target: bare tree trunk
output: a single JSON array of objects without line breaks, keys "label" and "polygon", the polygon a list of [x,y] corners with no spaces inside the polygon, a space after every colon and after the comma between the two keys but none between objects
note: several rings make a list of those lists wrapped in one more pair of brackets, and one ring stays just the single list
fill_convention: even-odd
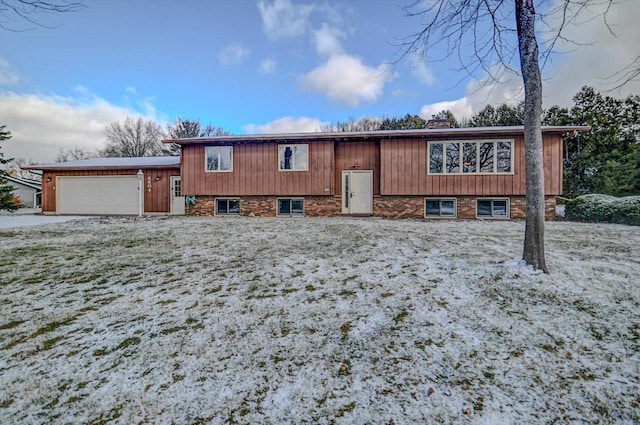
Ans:
[{"label": "bare tree trunk", "polygon": [[535,15],[533,0],[516,0],[516,17],[521,67],[525,91],[524,130],[526,182],[526,221],[523,260],[534,268],[548,272],[545,261],[544,248],[544,231],[545,209],[543,156],[543,146],[541,126],[542,102],[542,86],[541,75],[538,60],[538,47],[534,29]]}]

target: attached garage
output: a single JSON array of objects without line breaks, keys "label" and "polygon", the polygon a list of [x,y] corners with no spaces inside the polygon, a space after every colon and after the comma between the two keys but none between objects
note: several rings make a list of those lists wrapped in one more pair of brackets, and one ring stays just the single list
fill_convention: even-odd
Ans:
[{"label": "attached garage", "polygon": [[140,194],[138,174],[142,170],[142,197],[144,214],[183,214],[184,199],[180,192],[180,157],[141,157],[139,158],[99,158],[33,166],[33,170],[42,170],[43,178],[42,209],[44,214],[71,215],[138,215]]},{"label": "attached garage", "polygon": [[138,214],[139,207],[138,186],[137,176],[58,176],[56,186],[57,204],[56,213],[61,214],[119,215],[133,215]]}]

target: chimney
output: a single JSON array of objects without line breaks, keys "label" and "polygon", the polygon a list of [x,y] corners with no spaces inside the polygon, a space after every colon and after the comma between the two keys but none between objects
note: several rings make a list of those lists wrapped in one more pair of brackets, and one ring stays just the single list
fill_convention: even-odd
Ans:
[{"label": "chimney", "polygon": [[451,128],[451,121],[447,119],[432,119],[427,121],[427,128],[430,129]]}]

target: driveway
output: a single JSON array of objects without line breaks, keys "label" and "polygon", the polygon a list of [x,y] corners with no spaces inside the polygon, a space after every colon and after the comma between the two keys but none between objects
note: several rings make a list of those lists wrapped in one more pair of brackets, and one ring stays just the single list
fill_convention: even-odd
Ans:
[{"label": "driveway", "polygon": [[21,209],[13,213],[5,211],[0,211],[0,229],[4,229],[8,228],[41,225],[53,223],[59,223],[74,220],[92,218],[88,216],[49,216],[37,214],[41,210],[37,209]]}]

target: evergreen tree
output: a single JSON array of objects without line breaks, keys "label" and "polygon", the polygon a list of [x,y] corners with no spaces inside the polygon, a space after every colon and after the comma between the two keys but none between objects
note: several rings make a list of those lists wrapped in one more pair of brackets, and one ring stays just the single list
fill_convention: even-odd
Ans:
[{"label": "evergreen tree", "polygon": [[[14,211],[19,207],[14,200],[13,193],[13,188],[3,177],[8,175],[4,168],[5,164],[9,163],[12,159],[5,159],[4,154],[0,152],[0,210],[7,209],[5,210]],[[6,125],[2,125],[0,128],[0,142],[11,138],[11,133],[6,129]]]},{"label": "evergreen tree", "polygon": [[511,106],[507,104],[503,104],[495,108],[489,104],[479,112],[472,116],[469,122],[469,127],[511,126],[523,125],[524,105],[521,101],[517,106]]},{"label": "evergreen tree", "polygon": [[591,131],[567,136],[564,141],[564,191],[567,196],[573,197],[588,193],[602,193],[614,196],[640,195],[640,95],[631,95],[623,100],[601,95],[590,87],[584,87],[573,97],[574,105],[570,110],[554,106],[545,114],[544,121],[545,125],[588,125],[592,127]]},{"label": "evergreen tree", "polygon": [[453,128],[459,128],[463,126],[458,122],[458,121],[453,113],[449,110],[443,110],[436,114],[432,115],[432,119],[439,120],[449,120],[450,122],[450,127]]},{"label": "evergreen tree", "polygon": [[380,125],[380,130],[401,130],[422,129],[427,128],[427,121],[417,115],[406,114],[403,118],[385,118]]}]

